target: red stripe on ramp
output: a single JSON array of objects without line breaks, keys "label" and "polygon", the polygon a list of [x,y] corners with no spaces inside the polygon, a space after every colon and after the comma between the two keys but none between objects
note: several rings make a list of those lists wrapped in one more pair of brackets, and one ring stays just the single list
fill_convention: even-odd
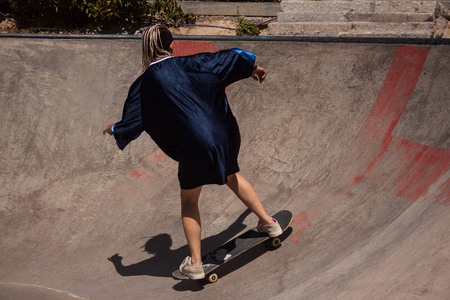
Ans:
[{"label": "red stripe on ramp", "polygon": [[352,178],[350,186],[353,186],[362,180],[397,196],[408,200],[415,201],[430,192],[430,188],[433,186],[432,195],[428,201],[445,206],[450,205],[450,183],[446,176],[450,173],[450,150],[431,147],[395,137],[392,134],[402,115],[416,86],[426,60],[429,51],[429,47],[399,46],[375,103],[365,122],[356,137],[343,162],[343,168],[340,172]]},{"label": "red stripe on ramp", "polygon": [[429,191],[430,187],[434,185],[440,192],[434,194],[432,202],[443,205],[449,205],[449,188],[447,179],[447,187],[445,187],[446,180],[439,184],[440,179],[450,170],[450,150],[436,148],[393,137],[395,138],[378,165],[367,175],[365,180],[369,183],[376,186],[381,186],[387,191],[399,197],[413,201],[418,200],[420,196],[424,195]]},{"label": "red stripe on ramp", "polygon": [[414,90],[424,65],[429,49],[428,47],[421,47],[399,46],[377,99],[363,126],[356,137],[356,142],[365,143],[369,142],[371,147],[370,154],[371,161],[367,164],[367,168],[361,173],[354,177],[354,184],[361,180],[374,166],[384,154],[392,141],[392,132],[397,124]]},{"label": "red stripe on ramp", "polygon": [[203,52],[214,52],[218,51],[218,49],[212,42],[204,41],[174,41],[174,56],[185,56],[192,55]]}]

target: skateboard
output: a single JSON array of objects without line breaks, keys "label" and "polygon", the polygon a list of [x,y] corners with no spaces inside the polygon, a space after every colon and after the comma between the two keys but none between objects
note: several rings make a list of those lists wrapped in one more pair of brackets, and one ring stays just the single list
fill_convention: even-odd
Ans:
[{"label": "skateboard", "polygon": [[[222,265],[246,251],[270,239],[270,244],[273,248],[277,248],[281,246],[281,241],[280,237],[271,238],[265,233],[261,233],[257,231],[256,227],[249,230],[202,257],[202,260],[205,277],[209,283],[213,283],[217,281],[219,277],[215,271],[218,267]],[[282,228],[283,232],[290,226],[293,216],[291,212],[286,210],[284,210],[275,214],[273,218],[277,220]],[[177,270],[172,273],[173,277],[183,280],[189,279],[190,278],[182,274]]]}]

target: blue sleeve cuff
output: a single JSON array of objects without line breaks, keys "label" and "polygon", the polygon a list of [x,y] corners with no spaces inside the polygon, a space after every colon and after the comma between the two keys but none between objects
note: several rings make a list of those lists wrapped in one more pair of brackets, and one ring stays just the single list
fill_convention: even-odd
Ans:
[{"label": "blue sleeve cuff", "polygon": [[253,66],[254,66],[256,59],[256,55],[250,52],[240,49],[236,48],[232,48],[231,50],[236,52],[248,62]]},{"label": "blue sleeve cuff", "polygon": [[114,129],[115,125],[114,124],[111,128],[111,130],[114,136]]}]

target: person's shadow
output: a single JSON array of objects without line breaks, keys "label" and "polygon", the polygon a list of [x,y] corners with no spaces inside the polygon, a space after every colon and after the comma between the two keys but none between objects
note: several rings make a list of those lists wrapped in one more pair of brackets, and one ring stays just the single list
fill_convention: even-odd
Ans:
[{"label": "person's shadow", "polygon": [[[150,238],[143,247],[146,252],[153,255],[153,257],[137,263],[126,266],[122,265],[122,257],[116,254],[108,258],[114,265],[117,272],[123,276],[138,276],[143,275],[165,277],[172,277],[172,272],[177,269],[184,258],[190,254],[189,249],[187,245],[181,247],[175,250],[171,250],[172,240],[169,234],[163,233]],[[229,240],[246,227],[243,223],[244,219],[251,213],[248,209],[239,216],[237,220],[226,229],[220,233],[202,240],[202,256],[217,248]]]}]

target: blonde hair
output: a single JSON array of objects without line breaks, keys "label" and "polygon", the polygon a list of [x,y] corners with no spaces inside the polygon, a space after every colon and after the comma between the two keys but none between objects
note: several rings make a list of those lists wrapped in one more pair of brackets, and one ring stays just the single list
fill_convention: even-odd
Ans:
[{"label": "blonde hair", "polygon": [[163,57],[168,55],[172,55],[170,48],[173,38],[172,34],[166,26],[159,24],[150,27],[145,30],[142,37],[142,63],[144,72],[147,69],[151,62],[155,61],[159,57]]}]

